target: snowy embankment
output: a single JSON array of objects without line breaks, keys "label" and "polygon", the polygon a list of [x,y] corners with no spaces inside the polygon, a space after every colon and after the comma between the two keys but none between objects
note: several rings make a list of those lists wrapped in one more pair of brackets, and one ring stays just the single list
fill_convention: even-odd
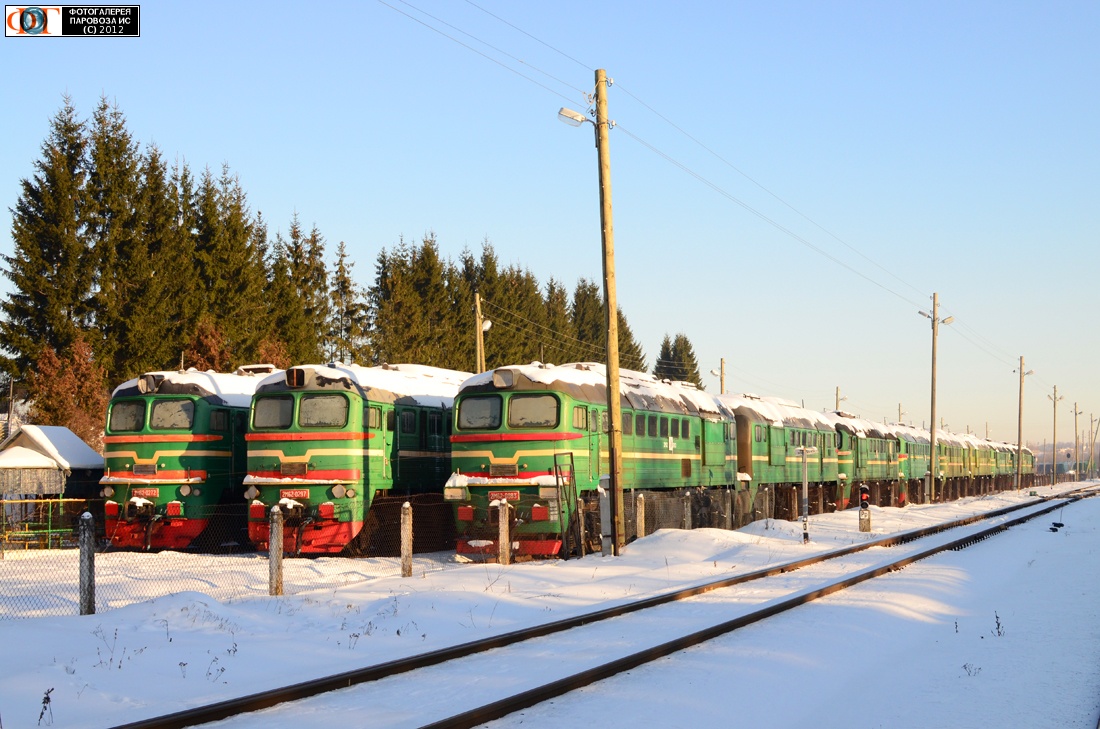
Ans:
[{"label": "snowy embankment", "polygon": [[[2,621],[0,633],[8,660],[0,664],[0,722],[9,727],[48,725],[101,728],[476,639],[703,580],[746,571],[870,538],[858,532],[855,511],[811,517],[809,545],[801,544],[801,523],[764,521],[737,531],[662,531],[630,545],[623,557],[501,565],[469,565],[406,579],[374,579],[288,597],[246,596],[224,604],[201,592],[180,593],[91,616]],[[1000,720],[1006,726],[1065,726],[1073,724],[1014,720],[1017,697],[1048,697],[1064,707],[1057,716],[1082,716],[1100,705],[1100,640],[1097,635],[1095,554],[1100,552],[1100,503],[1090,500],[1065,509],[1066,529],[1050,534],[1043,523],[1014,529],[1034,541],[1009,551],[1007,535],[989,540],[974,549],[927,561],[867,586],[846,591],[783,619],[789,627],[775,632],[768,623],[738,633],[734,643],[680,655],[702,655],[703,665],[684,668],[699,721],[690,721],[684,703],[655,696],[677,696],[673,672],[681,657],[633,672],[618,693],[635,708],[608,709],[607,717],[637,714],[639,700],[657,724],[707,726],[736,714],[746,725],[835,726],[972,726]],[[1024,498],[1012,493],[941,505],[872,510],[875,537],[1000,507]],[[566,711],[571,701],[590,702],[573,717],[591,717],[599,691],[596,686],[555,703],[553,711]],[[329,559],[312,562],[315,570],[346,573],[356,561]],[[967,708],[990,689],[996,692],[978,723]],[[970,560],[979,552],[989,556],[976,567]],[[548,713],[540,725],[561,722]]]}]

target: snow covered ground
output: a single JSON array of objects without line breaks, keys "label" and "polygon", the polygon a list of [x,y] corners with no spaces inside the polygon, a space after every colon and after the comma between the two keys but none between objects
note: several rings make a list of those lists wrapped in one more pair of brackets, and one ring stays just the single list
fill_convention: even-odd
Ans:
[{"label": "snow covered ground", "polygon": [[[1044,517],[962,552],[939,556],[710,643],[523,712],[525,727],[573,724],[687,726],[853,727],[1095,726],[1100,710],[1100,582],[1095,571],[1100,548],[1100,499],[1088,499],[1054,513],[1067,526],[1053,533]],[[623,557],[511,565],[472,564],[441,571],[421,571],[412,579],[367,578],[372,567],[364,561],[329,558],[308,561],[323,587],[289,597],[266,597],[266,584],[219,585],[219,574],[252,581],[251,571],[211,572],[208,557],[195,557],[197,590],[120,607],[99,615],[0,620],[0,639],[6,659],[0,665],[0,725],[8,729],[37,726],[98,727],[115,725],[467,641],[869,539],[858,531],[855,511],[811,517],[809,546],[801,544],[801,523],[765,521],[740,530],[661,531],[629,546]],[[1012,493],[940,505],[873,510],[874,537],[1000,507],[1024,498]],[[112,554],[111,570],[149,573],[157,556]],[[41,590],[48,591],[54,575],[43,569]],[[266,727],[282,725],[275,712],[264,719]],[[174,554],[174,571],[188,560]]]}]

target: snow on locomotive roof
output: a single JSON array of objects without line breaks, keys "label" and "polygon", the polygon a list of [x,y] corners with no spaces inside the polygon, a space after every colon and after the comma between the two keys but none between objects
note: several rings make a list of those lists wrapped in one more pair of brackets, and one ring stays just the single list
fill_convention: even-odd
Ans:
[{"label": "snow on locomotive roof", "polygon": [[835,427],[822,413],[804,408],[791,401],[774,397],[762,397],[748,393],[739,395],[731,394],[714,396],[731,413],[741,414],[753,420],[762,420],[771,424],[783,427],[795,427],[828,431],[832,431]]},{"label": "snow on locomotive roof", "polygon": [[[630,407],[689,414],[722,414],[732,420],[737,413],[778,426],[835,431],[839,425],[859,437],[902,439],[917,443],[929,443],[930,435],[927,430],[904,424],[880,424],[842,411],[822,412],[805,408],[791,400],[747,393],[716,395],[700,390],[691,383],[659,380],[651,374],[620,369],[620,389]],[[606,370],[604,364],[587,362],[557,365],[534,362],[528,365],[505,366],[472,376],[461,384],[460,392],[494,388],[494,377],[498,372],[511,371],[513,378],[510,388],[525,389],[532,387],[558,387],[589,402],[605,402]],[[937,428],[937,441],[951,445],[1015,450],[1015,446],[982,439],[972,435],[962,436]]]},{"label": "snow on locomotive roof", "polygon": [[111,397],[153,393],[162,394],[190,394],[202,397],[215,397],[227,406],[248,408],[252,397],[258,386],[273,372],[283,372],[272,365],[247,365],[239,368],[234,373],[222,373],[211,371],[201,372],[194,368],[183,371],[157,371],[145,373],[141,377],[126,381],[116,388]]},{"label": "snow on locomotive roof", "polygon": [[[300,365],[290,369],[302,369],[312,373],[312,377],[319,382],[345,382],[359,389],[371,400],[407,402],[430,407],[450,407],[460,385],[470,377],[471,373],[414,364],[387,364],[369,367],[334,362],[326,364]],[[261,388],[280,387],[285,383],[285,374],[280,373],[267,378],[261,383]]]},{"label": "snow on locomotive roof", "polygon": [[[596,403],[606,401],[606,367],[601,363],[585,362],[556,365],[534,362],[528,365],[507,366],[476,375],[464,382],[461,389],[467,391],[492,387],[496,378],[503,378],[506,372],[511,373],[511,383],[504,386],[520,389],[535,387],[557,387],[584,401]],[[620,369],[620,390],[629,407],[685,414],[699,413],[717,415],[721,410],[713,396],[688,383],[659,380],[650,374],[626,369]]]}]

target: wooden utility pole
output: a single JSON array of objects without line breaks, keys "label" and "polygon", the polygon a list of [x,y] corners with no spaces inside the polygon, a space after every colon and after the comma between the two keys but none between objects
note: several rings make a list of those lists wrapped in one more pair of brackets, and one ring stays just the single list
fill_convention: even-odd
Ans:
[{"label": "wooden utility pole", "polygon": [[720,362],[720,394],[726,394],[726,378],[725,359],[721,357]]},{"label": "wooden utility pole", "polygon": [[931,320],[932,334],[931,379],[931,408],[930,419],[931,423],[930,434],[931,468],[928,480],[926,482],[926,490],[929,494],[931,502],[936,500],[936,481],[938,477],[938,455],[936,443],[936,396],[938,328],[941,323],[947,325],[953,321],[953,317],[948,317],[941,322],[939,318],[939,306],[938,293],[934,293],[932,311],[931,315],[924,312],[919,312]]},{"label": "wooden utility pole", "polygon": [[606,383],[610,424],[609,463],[609,481],[613,527],[613,555],[619,555],[625,545],[625,531],[622,474],[622,426],[616,293],[609,143],[609,133],[612,122],[608,119],[607,104],[607,88],[610,84],[604,69],[596,69],[595,74],[596,113],[595,126],[599,168],[600,211],[602,236],[604,287],[606,314],[607,344]]},{"label": "wooden utility pole", "polygon": [[474,296],[475,300],[475,334],[476,340],[475,369],[475,373],[485,372],[484,340],[483,335],[483,322],[481,309],[480,294],[475,292]]},{"label": "wooden utility pole", "polygon": [[1053,386],[1053,396],[1049,395],[1047,396],[1053,403],[1053,425],[1052,448],[1052,476],[1051,485],[1054,486],[1057,482],[1057,439],[1056,435],[1057,431],[1057,404],[1059,400],[1064,399],[1064,397],[1059,397],[1057,393],[1057,386]]},{"label": "wooden utility pole", "polygon": [[1019,389],[1018,435],[1018,440],[1016,460],[1016,471],[1015,478],[1017,491],[1021,489],[1022,467],[1022,428],[1023,406],[1024,381],[1026,376],[1034,372],[1025,370],[1024,357],[1020,356],[1019,372],[1020,376]]},{"label": "wooden utility pole", "polygon": [[1074,468],[1075,480],[1080,480],[1079,471],[1080,460],[1079,453],[1079,439],[1078,418],[1081,413],[1078,408],[1078,405],[1075,401],[1073,410],[1074,416],[1074,429],[1075,433],[1074,450]]}]

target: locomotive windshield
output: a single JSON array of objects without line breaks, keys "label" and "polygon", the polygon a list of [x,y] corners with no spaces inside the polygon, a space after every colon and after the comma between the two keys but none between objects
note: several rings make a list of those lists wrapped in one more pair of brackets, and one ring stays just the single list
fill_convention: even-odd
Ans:
[{"label": "locomotive windshield", "polygon": [[145,421],[145,401],[140,401],[117,402],[111,408],[109,429],[113,432],[136,432],[141,430]]},{"label": "locomotive windshield", "polygon": [[344,427],[348,421],[348,399],[341,395],[325,394],[323,395],[304,395],[301,399],[299,411],[299,426],[304,427]]},{"label": "locomotive windshield", "polygon": [[557,398],[547,394],[533,395],[514,395],[509,399],[508,418],[508,426],[515,428],[555,428],[559,422],[559,408]]},{"label": "locomotive windshield", "polygon": [[290,427],[292,421],[293,405],[293,398],[290,396],[261,397],[255,401],[253,416],[253,427],[260,429],[285,429]]},{"label": "locomotive windshield", "polygon": [[500,427],[502,420],[502,401],[500,395],[486,395],[484,396],[473,396],[463,399],[458,406],[457,425],[459,429],[496,429]]},{"label": "locomotive windshield", "polygon": [[193,423],[195,406],[191,400],[161,400],[153,403],[150,416],[150,428],[155,430],[178,429],[191,429]]}]

